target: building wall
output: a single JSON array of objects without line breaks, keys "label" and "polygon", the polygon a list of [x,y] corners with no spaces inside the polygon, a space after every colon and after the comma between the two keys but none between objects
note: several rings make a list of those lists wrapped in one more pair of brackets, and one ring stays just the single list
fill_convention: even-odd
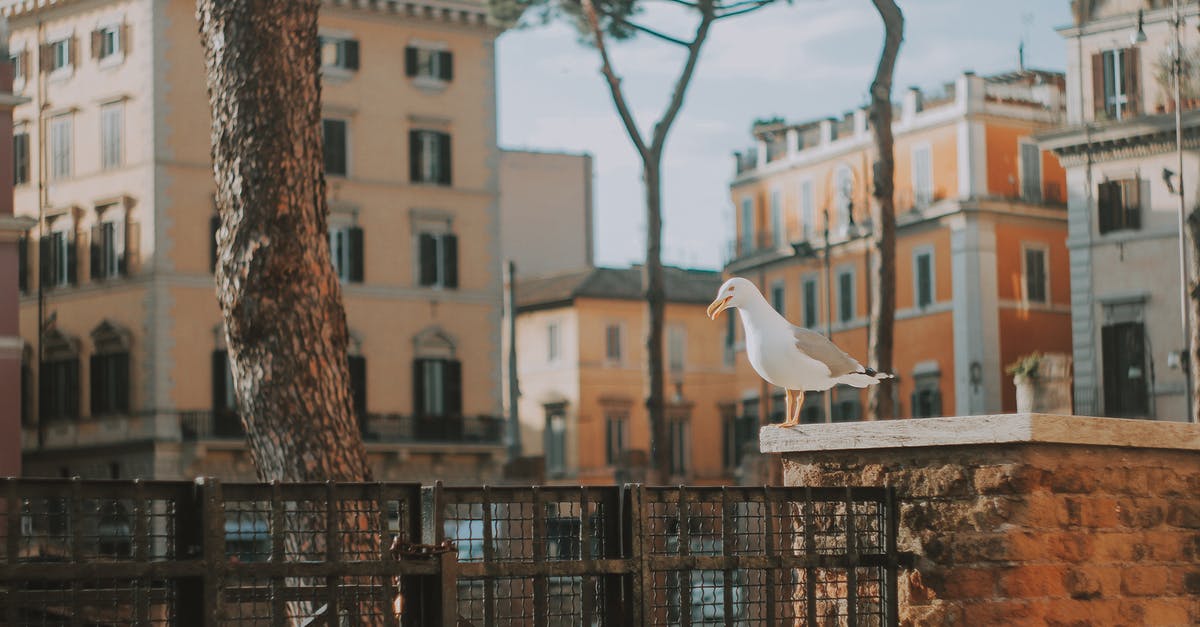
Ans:
[{"label": "building wall", "polygon": [[[225,346],[222,322],[213,291],[210,221],[215,214],[208,103],[202,47],[196,35],[194,2],[126,0],[31,9],[9,8],[14,51],[36,48],[40,20],[43,38],[70,30],[79,40],[75,71],[65,78],[46,80],[45,99],[38,99],[36,53],[22,92],[35,100],[17,110],[18,128],[29,127],[33,152],[31,182],[16,189],[18,214],[38,216],[38,110],[44,101],[49,115],[73,110],[73,176],[48,184],[48,212],[73,216],[83,244],[96,220],[95,207],[117,198],[127,205],[136,256],[128,276],[97,282],[89,279],[86,245],[79,249],[80,284],[48,291],[47,306],[61,332],[80,339],[82,421],[59,429],[56,448],[75,446],[88,433],[117,444],[136,435],[178,440],[180,413],[212,409],[212,352]],[[480,25],[481,12],[468,7],[444,19],[413,19],[403,13],[332,6],[322,8],[321,32],[360,41],[359,70],[324,73],[322,115],[348,120],[348,175],[326,177],[331,224],[354,224],[364,229],[364,282],[342,284],[353,349],[367,359],[367,412],[411,415],[414,407],[411,368],[417,334],[437,330],[450,339],[463,366],[464,415],[497,415],[500,411],[499,349],[500,299],[498,197],[493,29]],[[88,393],[89,332],[106,319],[130,332],[131,418],[90,424]],[[428,215],[447,221],[458,240],[459,286],[454,289],[420,287],[417,272],[417,224]],[[451,134],[452,186],[410,182],[409,129],[434,128]],[[405,77],[405,46],[442,46],[454,54],[454,79],[439,85]],[[123,166],[100,171],[98,103],[124,101]],[[89,32],[99,24],[123,20],[128,26],[129,49],[118,64],[98,64],[90,55]],[[36,347],[37,303],[35,288],[22,298],[21,329],[26,342]],[[166,476],[222,466],[176,454],[171,463],[149,465]],[[397,479],[424,463],[380,465]],[[490,462],[455,467],[496,470]],[[37,260],[33,254],[30,286],[36,286]],[[487,452],[469,454],[476,461],[492,456]]]},{"label": "building wall", "polygon": [[592,157],[588,154],[553,153],[503,149],[500,160],[500,233],[502,261],[513,260],[519,277],[542,276],[586,268],[593,264],[592,185]]}]

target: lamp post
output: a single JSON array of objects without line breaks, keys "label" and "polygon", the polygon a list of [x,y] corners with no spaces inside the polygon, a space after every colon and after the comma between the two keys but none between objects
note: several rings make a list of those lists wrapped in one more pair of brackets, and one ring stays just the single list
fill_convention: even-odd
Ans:
[{"label": "lamp post", "polygon": [[[826,333],[827,338],[832,342],[832,287],[831,254],[829,219],[829,209],[827,205],[823,208],[823,232],[825,285]],[[831,388],[824,393],[825,417],[825,422],[832,423],[832,395],[835,388]]]}]

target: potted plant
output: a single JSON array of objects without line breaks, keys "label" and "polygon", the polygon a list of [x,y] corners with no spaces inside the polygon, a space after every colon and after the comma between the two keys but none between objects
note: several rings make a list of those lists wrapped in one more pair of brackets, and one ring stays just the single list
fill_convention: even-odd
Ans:
[{"label": "potted plant", "polygon": [[1017,413],[1030,413],[1034,410],[1035,394],[1039,368],[1042,360],[1042,354],[1038,351],[1018,358],[1018,359],[1006,367],[1006,372],[1014,377],[1013,381],[1016,387]]}]

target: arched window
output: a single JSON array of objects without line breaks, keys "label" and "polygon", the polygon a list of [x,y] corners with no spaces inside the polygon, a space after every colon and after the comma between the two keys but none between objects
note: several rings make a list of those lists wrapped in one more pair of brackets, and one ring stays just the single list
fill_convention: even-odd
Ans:
[{"label": "arched window", "polygon": [[430,327],[417,334],[414,339],[413,382],[414,414],[419,417],[462,417],[462,384],[461,363],[456,358],[455,342],[451,336],[438,327]]},{"label": "arched window", "polygon": [[52,329],[43,335],[43,359],[39,373],[39,416],[45,420],[58,420],[77,419],[80,415],[80,378],[79,342],[77,338],[66,335],[57,329]]},{"label": "arched window", "polygon": [[115,414],[128,414],[130,410],[130,333],[125,329],[105,319],[90,333],[94,349],[89,361],[90,389],[90,412],[92,416]]}]

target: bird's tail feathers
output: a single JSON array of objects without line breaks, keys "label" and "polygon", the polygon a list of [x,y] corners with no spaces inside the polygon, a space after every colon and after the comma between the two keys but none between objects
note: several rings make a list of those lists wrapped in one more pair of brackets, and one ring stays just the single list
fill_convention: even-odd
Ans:
[{"label": "bird's tail feathers", "polygon": [[841,376],[836,379],[838,383],[852,386],[858,388],[864,388],[876,384],[880,381],[888,379],[894,378],[894,375],[887,373],[880,373],[872,369],[867,368],[862,371]]}]

